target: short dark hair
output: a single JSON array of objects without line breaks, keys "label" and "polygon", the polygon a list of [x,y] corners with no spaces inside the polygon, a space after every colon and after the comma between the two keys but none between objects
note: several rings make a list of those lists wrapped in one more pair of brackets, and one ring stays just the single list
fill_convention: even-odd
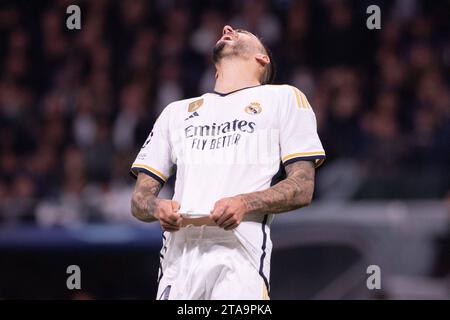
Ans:
[{"label": "short dark hair", "polygon": [[260,37],[259,39],[266,53],[269,58],[270,62],[265,66],[265,70],[261,78],[261,84],[271,84],[274,82],[276,74],[276,70],[274,61],[272,53],[265,43],[263,41]]}]

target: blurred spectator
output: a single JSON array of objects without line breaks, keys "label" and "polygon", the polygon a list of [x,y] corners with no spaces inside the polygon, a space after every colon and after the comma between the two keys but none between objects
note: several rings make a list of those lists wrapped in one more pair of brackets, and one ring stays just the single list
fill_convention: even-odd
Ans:
[{"label": "blurred spectator", "polygon": [[253,0],[243,1],[241,12],[231,20],[231,24],[240,28],[253,31],[256,34],[263,38],[266,44],[273,45],[277,43],[280,39],[280,22],[270,10],[266,1]]}]

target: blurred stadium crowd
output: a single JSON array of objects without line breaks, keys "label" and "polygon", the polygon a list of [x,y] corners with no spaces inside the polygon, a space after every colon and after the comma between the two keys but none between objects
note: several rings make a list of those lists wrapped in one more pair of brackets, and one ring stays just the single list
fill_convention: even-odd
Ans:
[{"label": "blurred stadium crowd", "polygon": [[[277,65],[277,82],[295,85],[307,95],[316,113],[320,134],[328,155],[326,169],[338,164],[342,170],[362,182],[351,198],[439,198],[448,192],[450,153],[450,41],[450,4],[445,1],[374,1],[382,7],[382,30],[366,29],[366,9],[373,1],[294,0],[258,1],[165,1],[123,0],[63,1],[1,1],[0,10],[0,225],[30,222],[43,225],[80,223],[86,221],[115,221],[128,219],[130,192],[134,182],[128,175],[129,167],[161,110],[171,101],[199,95],[212,90],[214,83],[214,69],[211,63],[211,52],[224,24],[247,29],[261,36],[273,51]],[[66,8],[73,2],[79,4],[82,11],[82,29],[70,31],[65,28]]]}]

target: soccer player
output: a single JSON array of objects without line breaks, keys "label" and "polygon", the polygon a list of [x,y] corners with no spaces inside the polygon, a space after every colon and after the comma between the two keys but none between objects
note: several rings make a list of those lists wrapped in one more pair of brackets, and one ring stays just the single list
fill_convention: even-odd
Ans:
[{"label": "soccer player", "polygon": [[[214,91],[195,98],[173,102],[163,110],[130,170],[138,178],[132,198],[132,213],[136,218],[145,222],[159,221],[163,229],[163,246],[160,253],[159,285],[156,299],[268,299],[271,249],[270,228],[274,215],[307,206],[311,202],[314,186],[315,170],[326,156],[317,133],[315,115],[305,95],[296,88],[288,85],[269,85],[273,78],[273,65],[270,54],[261,41],[250,32],[225,26],[221,37],[213,49],[213,59],[216,69],[216,81]],[[172,200],[158,199],[158,193],[166,180],[175,173],[175,193]]]}]

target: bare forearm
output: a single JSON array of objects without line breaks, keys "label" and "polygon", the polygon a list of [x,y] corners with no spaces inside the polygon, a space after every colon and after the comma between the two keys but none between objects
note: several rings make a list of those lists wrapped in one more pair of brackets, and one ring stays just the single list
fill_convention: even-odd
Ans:
[{"label": "bare forearm", "polygon": [[154,179],[145,175],[141,173],[138,177],[138,179],[135,190],[133,193],[131,201],[131,210],[134,217],[142,221],[147,222],[152,222],[157,220],[153,215],[156,207],[159,200],[157,196],[161,188],[161,184]]},{"label": "bare forearm", "polygon": [[146,195],[140,192],[134,192],[133,195],[131,205],[131,210],[134,217],[142,221],[147,222],[152,222],[158,220],[153,217],[153,212],[156,205],[157,197],[153,195]]},{"label": "bare forearm", "polygon": [[297,209],[309,205],[311,202],[314,189],[314,183],[315,171],[313,163],[308,161],[300,161],[286,166],[287,178],[266,190],[262,191],[245,194],[240,195],[247,207],[247,213],[257,213],[261,214],[276,213],[280,213]]}]

